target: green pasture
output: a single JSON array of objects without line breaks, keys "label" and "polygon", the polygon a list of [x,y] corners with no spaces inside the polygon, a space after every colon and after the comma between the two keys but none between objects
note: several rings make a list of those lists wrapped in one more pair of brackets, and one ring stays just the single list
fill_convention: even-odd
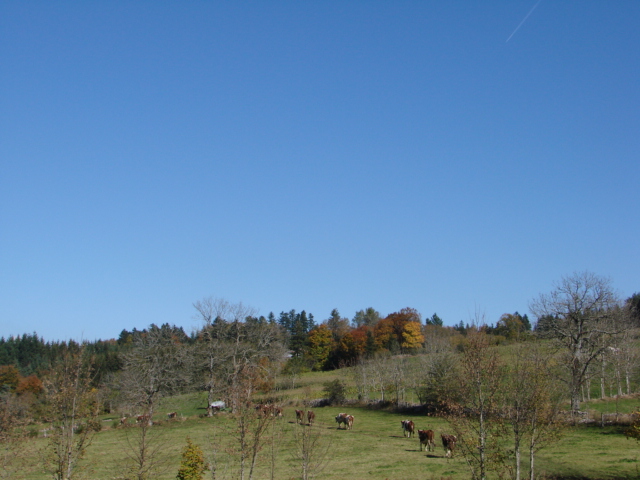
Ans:
[{"label": "green pasture", "polygon": [[[419,429],[432,428],[439,440],[440,433],[450,431],[445,420],[419,415],[410,416],[386,411],[342,406],[316,408],[316,424],[311,427],[296,425],[294,406],[288,406],[266,436],[255,479],[271,479],[273,458],[274,479],[299,478],[297,463],[292,454],[295,450],[295,430],[310,428],[321,435],[322,442],[330,447],[327,465],[317,478],[328,479],[470,479],[468,468],[459,454],[448,460],[439,441],[435,452],[420,452],[418,438],[404,439],[400,425],[401,419],[412,419]],[[157,416],[158,423],[152,427],[153,442],[161,451],[164,465],[156,479],[161,480],[175,478],[180,462],[181,451],[188,437],[202,448],[210,459],[215,453],[218,464],[218,478],[237,478],[237,457],[232,450],[236,444],[235,425],[231,416],[223,412],[211,418],[199,417],[204,411],[203,395],[185,395],[165,399]],[[537,458],[537,472],[541,478],[606,479],[638,478],[640,444],[625,438],[620,427],[579,426],[568,429],[560,442],[541,451]],[[103,421],[104,429],[96,435],[85,459],[87,479],[114,479],[128,452],[128,442],[134,441],[140,427],[116,427],[116,417],[104,416]],[[47,440],[39,437],[21,449],[23,455],[28,455],[28,465],[17,478],[36,480],[51,478],[41,470],[40,452]],[[353,430],[337,429],[334,417],[341,412],[351,413],[355,418]],[[165,420],[164,413],[178,410],[180,418],[176,420]],[[525,474],[529,467],[524,463]]]},{"label": "green pasture", "polygon": [[[326,465],[316,478],[332,480],[389,479],[461,480],[471,478],[469,470],[459,452],[451,459],[446,459],[439,438],[441,433],[453,433],[444,419],[426,416],[395,413],[388,410],[348,406],[314,408],[317,423],[311,427],[296,425],[295,408],[309,409],[303,406],[306,400],[323,398],[323,384],[338,379],[347,384],[347,398],[354,399],[356,393],[347,369],[328,372],[310,372],[294,377],[280,376],[275,392],[256,398],[256,402],[275,401],[284,406],[284,416],[273,423],[266,435],[254,479],[287,479],[300,478],[300,463],[294,455],[302,429],[308,429],[320,435],[320,444],[329,448]],[[222,412],[211,418],[205,417],[206,396],[203,392],[176,396],[163,399],[157,409],[151,433],[151,448],[159,450],[163,465],[153,479],[164,480],[175,479],[187,437],[202,448],[208,461],[216,460],[218,480],[238,478],[238,465],[236,425],[230,413]],[[623,479],[640,477],[640,444],[624,437],[624,426],[600,426],[596,423],[589,426],[569,427],[559,442],[540,451],[536,458],[537,479]],[[102,430],[96,434],[84,460],[85,471],[84,480],[116,480],[140,431],[138,426],[120,427],[118,414],[102,416]],[[7,477],[0,470],[0,478],[42,480],[52,478],[42,470],[43,456],[47,442],[40,431],[46,426],[31,426],[33,433],[39,432],[38,438],[32,438],[9,454],[15,456],[14,466],[23,463],[17,474]],[[627,414],[639,410],[640,397],[594,400],[581,405],[597,421],[599,414]],[[418,438],[405,439],[399,422],[404,419],[412,419],[418,429],[432,428],[436,433],[436,452],[420,452]],[[338,429],[334,417],[341,412],[351,413],[355,418],[353,431]],[[528,475],[528,452],[523,452],[523,479]],[[166,412],[178,412],[178,419],[167,420]],[[3,453],[7,453],[11,446],[3,445]],[[407,394],[406,401],[412,402],[411,394]]]}]

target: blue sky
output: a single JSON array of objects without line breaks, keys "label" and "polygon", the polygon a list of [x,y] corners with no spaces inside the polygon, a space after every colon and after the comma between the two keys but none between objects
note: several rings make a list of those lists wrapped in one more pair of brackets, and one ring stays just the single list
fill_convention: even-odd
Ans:
[{"label": "blue sky", "polygon": [[479,311],[492,324],[505,312],[527,313],[529,300],[548,290],[564,275],[586,270],[609,277],[623,299],[639,291],[638,219],[640,162],[640,2],[513,0],[508,2],[426,1],[80,2],[4,1],[0,7],[0,336],[36,332],[47,340],[116,338],[122,330],[164,323],[196,328],[193,303],[209,295],[250,305],[263,314],[305,309],[321,322],[335,308],[351,319],[357,310],[373,307],[383,315],[411,306],[427,317],[437,312],[447,325],[470,321]]}]

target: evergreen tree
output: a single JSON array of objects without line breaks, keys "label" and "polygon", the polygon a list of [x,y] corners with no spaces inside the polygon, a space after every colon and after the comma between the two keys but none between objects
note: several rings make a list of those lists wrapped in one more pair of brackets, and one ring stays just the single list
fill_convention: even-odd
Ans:
[{"label": "evergreen tree", "polygon": [[428,325],[443,326],[443,322],[441,318],[435,313],[434,313],[432,317],[426,319],[426,325]]},{"label": "evergreen tree", "polygon": [[187,437],[187,444],[183,450],[181,464],[177,476],[177,480],[202,480],[204,477],[204,472],[208,470],[208,466],[206,465],[203,451],[199,446],[193,443],[189,437]]}]

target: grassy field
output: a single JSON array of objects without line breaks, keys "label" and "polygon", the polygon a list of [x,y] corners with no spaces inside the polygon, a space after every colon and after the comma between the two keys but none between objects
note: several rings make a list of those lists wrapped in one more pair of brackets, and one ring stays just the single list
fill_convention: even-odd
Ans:
[{"label": "grassy field", "polygon": [[[303,427],[295,424],[294,407],[286,407],[283,418],[274,423],[276,429],[269,432],[266,444],[261,454],[256,479],[271,479],[272,445],[275,453],[274,479],[299,478],[299,462],[294,459],[292,453],[295,449],[295,429],[312,428],[330,448],[327,465],[317,478],[332,479],[470,479],[469,471],[460,455],[448,460],[439,441],[435,452],[420,452],[418,438],[404,438],[400,426],[400,420],[410,417],[416,424],[416,428],[432,428],[438,437],[440,433],[449,431],[447,424],[443,419],[420,416],[408,416],[381,410],[347,407],[332,407],[316,408],[317,422],[313,427]],[[545,478],[607,479],[638,478],[640,446],[635,441],[626,439],[619,427],[590,427],[570,428],[559,443],[540,452],[537,462],[537,472]],[[160,448],[164,465],[159,474],[153,477],[162,480],[175,478],[180,462],[180,454],[188,436],[209,455],[217,451],[218,478],[237,478],[237,465],[230,451],[234,445],[234,424],[230,415],[222,413],[212,418],[201,418],[203,398],[192,394],[165,400],[161,411],[178,410],[182,418],[172,421],[163,420],[152,428],[154,445]],[[86,458],[87,479],[114,479],[127,454],[129,441],[135,440],[139,427],[114,428],[114,418],[104,417],[104,429],[96,435]],[[30,452],[31,472],[23,471],[17,478],[37,480],[51,478],[38,469],[39,457],[35,449]],[[354,429],[350,431],[336,428],[334,416],[343,411],[355,415]],[[31,447],[42,449],[47,439],[40,438],[32,442]]]},{"label": "grassy field", "polygon": [[[302,408],[304,398],[321,398],[322,383],[339,378],[345,380],[345,371],[307,373],[293,381],[286,378],[280,380],[284,416],[272,424],[259,458],[255,479],[281,479],[300,478],[300,461],[294,457],[301,429],[310,428],[330,450],[326,466],[316,478],[357,480],[362,479],[442,479],[453,480],[470,478],[469,470],[460,454],[446,459],[439,438],[440,433],[452,433],[444,419],[350,406],[315,408],[316,424],[312,427],[303,427],[295,424],[295,408]],[[181,452],[188,437],[202,448],[209,461],[215,458],[218,469],[216,479],[238,478],[236,425],[230,414],[223,412],[211,418],[204,417],[206,401],[205,394],[189,394],[164,399],[157,410],[156,423],[150,430],[152,437],[151,446],[158,449],[163,465],[153,478],[160,480],[175,479],[180,464]],[[538,454],[536,471],[539,478],[594,479],[624,479],[640,477],[640,444],[625,438],[622,427],[579,426],[568,429],[560,442],[543,450]],[[116,479],[140,431],[136,426],[120,427],[116,416],[104,415],[102,419],[103,430],[96,434],[85,459],[86,479]],[[41,480],[52,478],[42,471],[42,456],[47,440],[40,435],[21,447],[16,456],[26,458],[26,467],[10,479]],[[436,432],[437,447],[435,452],[420,452],[418,438],[405,439],[400,425],[402,419],[412,419],[418,429],[430,428]],[[596,416],[601,413],[628,413],[639,410],[640,398],[629,398],[617,401],[594,401],[582,405]],[[334,418],[340,411],[355,415],[354,429],[349,431],[337,428]],[[167,421],[165,414],[172,411],[178,412],[179,418]],[[522,472],[526,478],[528,466],[525,458]]]}]

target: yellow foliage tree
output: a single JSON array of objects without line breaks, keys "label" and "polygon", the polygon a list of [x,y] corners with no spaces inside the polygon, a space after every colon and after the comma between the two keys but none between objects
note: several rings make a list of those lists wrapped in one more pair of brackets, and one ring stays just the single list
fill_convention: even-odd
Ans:
[{"label": "yellow foliage tree", "polygon": [[409,350],[416,349],[422,347],[424,341],[424,337],[421,331],[421,326],[419,322],[413,321],[408,321],[404,326],[402,334],[403,342],[402,340],[401,346],[403,350]]},{"label": "yellow foliage tree", "polygon": [[328,326],[323,323],[309,332],[308,336],[309,348],[309,355],[314,361],[313,370],[321,370],[326,364],[334,344],[332,333]]}]

